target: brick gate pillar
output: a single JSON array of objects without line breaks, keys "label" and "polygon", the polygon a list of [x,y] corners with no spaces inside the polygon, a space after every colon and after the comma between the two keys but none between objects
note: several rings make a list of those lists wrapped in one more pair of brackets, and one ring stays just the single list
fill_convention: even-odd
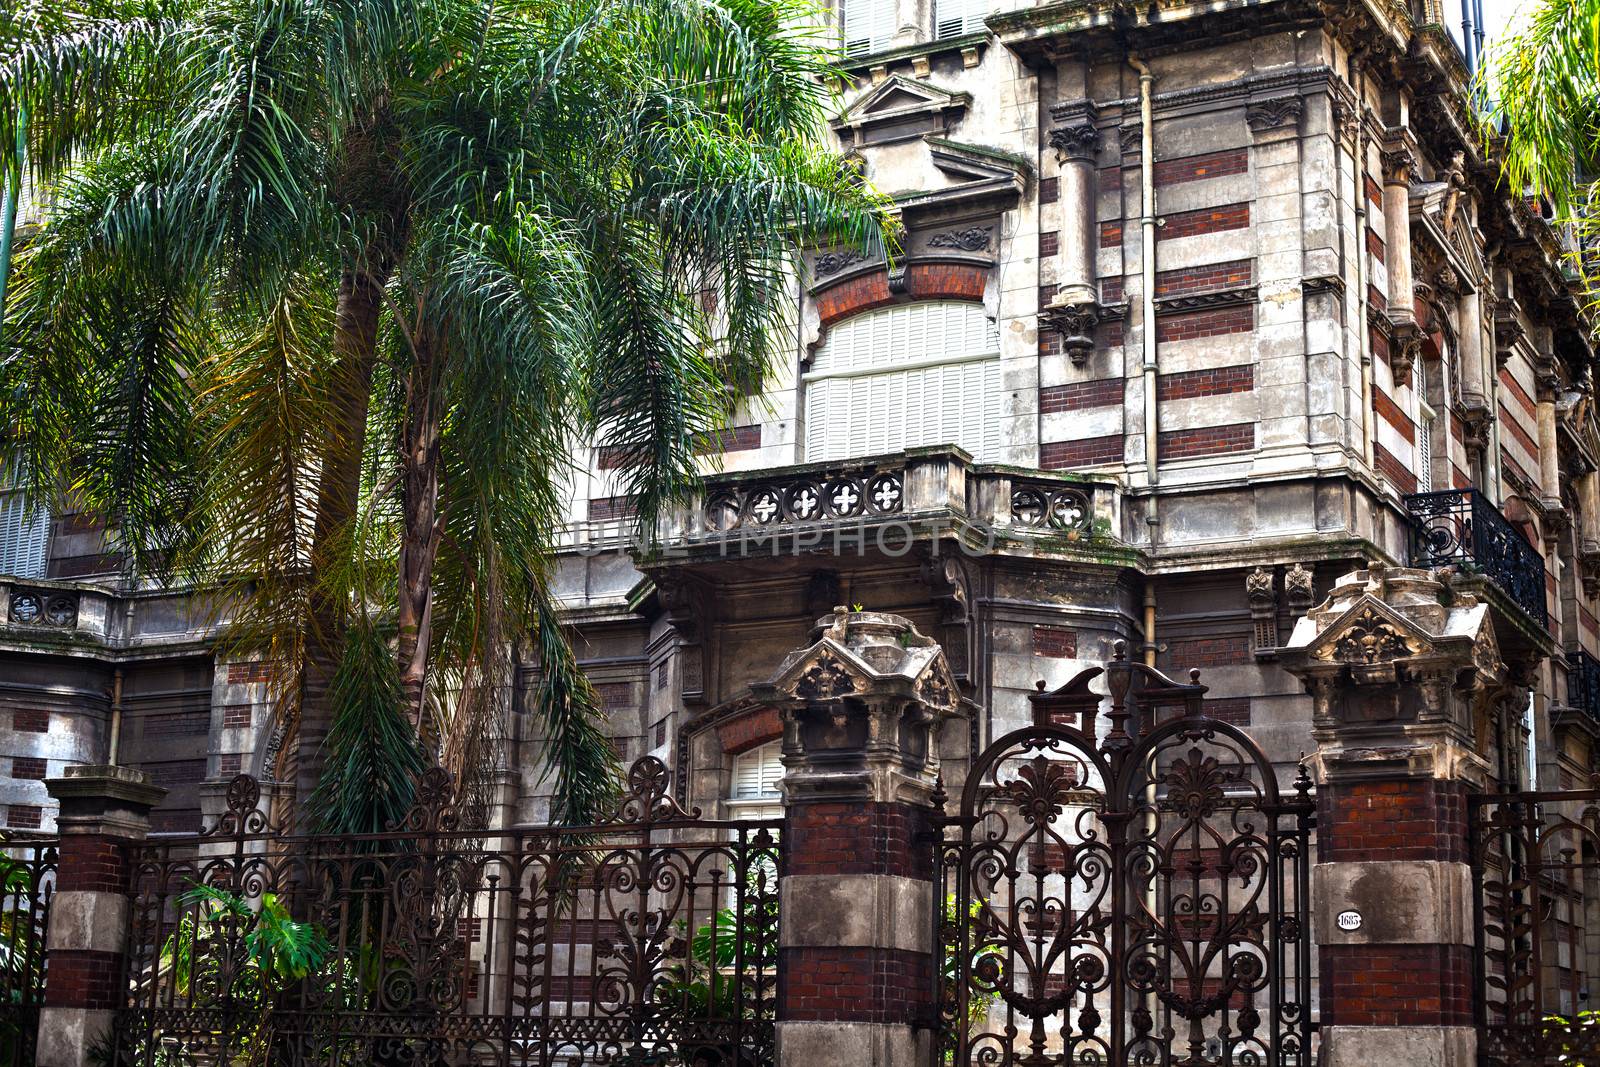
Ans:
[{"label": "brick gate pillar", "polygon": [[940,646],[899,616],[839,609],[820,620],[813,645],[789,656],[770,683],[755,687],[757,697],[780,709],[784,724],[785,861],[780,881],[780,942],[777,1038],[779,1067],[930,1067],[933,1054],[932,1032],[918,1027],[933,1017],[935,883],[931,830],[932,798],[938,786],[938,738],[944,722],[958,714],[959,695]]},{"label": "brick gate pillar", "polygon": [[37,1042],[37,1067],[89,1067],[91,1048],[109,1036],[114,1014],[124,1001],[124,961],[129,913],[130,877],[123,846],[147,836],[150,810],[167,791],[151,784],[143,773],[127,767],[79,765],[66,768],[64,776],[46,781],[51,796],[58,800],[59,859],[46,939],[47,979]]},{"label": "brick gate pillar", "polygon": [[1487,607],[1442,573],[1372,565],[1338,580],[1329,598],[1299,621],[1282,662],[1313,694],[1314,769],[1318,796],[1317,850],[1312,889],[1313,934],[1317,948],[1324,1067],[1400,1064],[1410,1067],[1472,1067],[1477,1054],[1472,1005],[1474,924],[1466,821],[1466,793],[1485,784],[1489,766],[1473,742],[1473,706],[1499,687],[1503,672]]}]

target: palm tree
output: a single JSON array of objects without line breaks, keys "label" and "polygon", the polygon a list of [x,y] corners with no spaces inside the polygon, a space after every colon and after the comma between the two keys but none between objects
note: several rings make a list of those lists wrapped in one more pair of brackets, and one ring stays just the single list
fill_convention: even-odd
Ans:
[{"label": "palm tree", "polygon": [[35,0],[0,15],[0,144],[10,144],[25,110],[29,173],[50,195],[41,227],[15,262],[0,367],[0,448],[41,500],[68,497],[112,522],[137,572],[212,586],[230,616],[229,640],[273,663],[281,712],[297,738],[299,796],[322,783],[328,829],[372,828],[405,804],[391,769],[415,764],[423,747],[468,776],[488,760],[512,648],[526,638],[541,660],[540,698],[560,818],[583,820],[609,795],[613,759],[550,594],[552,547],[577,446],[597,438],[617,450],[642,529],[695,484],[698,445],[730,416],[734,383],[764,374],[792,297],[797,241],[875,242],[886,228],[885,204],[821,146],[832,80],[815,13],[802,0]]},{"label": "palm tree", "polygon": [[1567,212],[1584,187],[1579,175],[1600,158],[1600,0],[1541,0],[1521,14],[1515,32],[1509,33],[1492,49],[1481,73],[1490,104],[1487,118],[1491,134],[1503,137],[1505,183],[1514,191],[1532,190]]}]

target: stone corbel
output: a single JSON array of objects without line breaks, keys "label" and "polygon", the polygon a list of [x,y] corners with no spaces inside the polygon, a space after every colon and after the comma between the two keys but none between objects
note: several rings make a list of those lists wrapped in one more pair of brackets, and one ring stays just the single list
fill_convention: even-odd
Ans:
[{"label": "stone corbel", "polygon": [[1278,607],[1274,573],[1258,565],[1245,579],[1246,592],[1253,624],[1254,653],[1258,659],[1275,658],[1278,643],[1277,622]]},{"label": "stone corbel", "polygon": [[1104,305],[1094,298],[1073,300],[1062,293],[1040,312],[1041,323],[1060,335],[1064,349],[1074,366],[1084,366],[1094,346],[1094,332],[1104,322],[1121,320],[1125,313],[1125,305]]},{"label": "stone corbel", "polygon": [[1298,95],[1288,95],[1248,103],[1246,107],[1246,120],[1251,129],[1258,137],[1266,134],[1280,132],[1297,132],[1304,107],[1304,99]]},{"label": "stone corbel", "polygon": [[1420,330],[1412,316],[1401,319],[1391,313],[1389,358],[1393,379],[1397,385],[1409,383],[1417,361],[1421,354],[1421,337]]},{"label": "stone corbel", "polygon": [[1463,396],[1458,409],[1462,422],[1464,447],[1471,453],[1481,455],[1486,452],[1490,441],[1490,433],[1495,417],[1485,399],[1480,396]]},{"label": "stone corbel", "polygon": [[1286,570],[1284,583],[1286,596],[1291,613],[1297,617],[1302,616],[1310,609],[1315,601],[1313,572],[1296,562]]},{"label": "stone corbel", "polygon": [[1581,569],[1581,584],[1586,597],[1592,599],[1600,596],[1600,544],[1586,542],[1579,555],[1579,561]]}]

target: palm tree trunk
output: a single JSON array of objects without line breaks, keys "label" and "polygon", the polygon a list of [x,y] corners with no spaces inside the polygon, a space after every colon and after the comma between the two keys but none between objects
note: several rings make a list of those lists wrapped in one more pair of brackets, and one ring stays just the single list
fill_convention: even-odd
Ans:
[{"label": "palm tree trunk", "polygon": [[442,404],[439,388],[437,335],[430,327],[419,329],[406,396],[406,415],[400,452],[403,493],[404,530],[399,553],[399,585],[397,659],[410,718],[427,745],[433,747],[424,707],[430,636],[432,575],[442,533],[438,507]]},{"label": "palm tree trunk", "polygon": [[302,806],[320,779],[322,763],[321,749],[331,722],[330,686],[342,652],[347,604],[321,580],[336,560],[340,544],[359,504],[361,463],[384,289],[391,269],[387,264],[375,269],[346,272],[340,281],[333,346],[342,375],[339,387],[343,393],[342,418],[318,487],[317,508],[311,551],[312,586],[309,609],[310,625],[300,690],[296,754],[296,794]]}]

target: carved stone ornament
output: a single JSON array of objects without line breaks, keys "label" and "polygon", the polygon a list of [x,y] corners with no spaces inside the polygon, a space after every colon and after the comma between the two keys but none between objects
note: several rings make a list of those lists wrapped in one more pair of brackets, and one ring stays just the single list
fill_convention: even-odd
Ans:
[{"label": "carved stone ornament", "polygon": [[1434,275],[1433,286],[1438,291],[1452,296],[1460,294],[1461,282],[1459,277],[1452,267],[1447,264],[1442,264]]},{"label": "carved stone ornament", "polygon": [[1286,595],[1292,610],[1298,613],[1302,613],[1311,606],[1314,600],[1314,580],[1313,572],[1296,562],[1286,570],[1284,583]]},{"label": "carved stone ornament", "polygon": [[1298,94],[1249,103],[1246,109],[1246,119],[1251,129],[1259,133],[1287,127],[1297,128],[1304,109],[1304,100]]},{"label": "carved stone ornament", "polygon": [[1445,195],[1443,208],[1441,214],[1441,225],[1446,235],[1451,235],[1454,230],[1456,218],[1462,197],[1468,185],[1465,164],[1465,152],[1458,150],[1453,153],[1448,169],[1444,177],[1449,186]]},{"label": "carved stone ornament", "polygon": [[936,233],[927,241],[930,248],[950,249],[969,252],[986,251],[991,248],[994,227],[990,226],[975,226],[969,228]]},{"label": "carved stone ornament", "polygon": [[1355,139],[1360,123],[1360,111],[1354,104],[1341,99],[1335,99],[1332,105],[1332,120],[1339,139],[1345,141],[1351,141]]},{"label": "carved stone ornament", "polygon": [[1094,125],[1085,123],[1077,125],[1054,128],[1050,134],[1050,144],[1057,151],[1058,162],[1063,163],[1075,161],[1092,161],[1098,153],[1101,139],[1100,131]]},{"label": "carved stone ornament", "polygon": [[1370,608],[1360,613],[1333,644],[1325,646],[1317,652],[1317,657],[1326,660],[1335,659],[1343,663],[1370,665],[1389,661],[1414,654],[1417,650],[1395,626]]},{"label": "carved stone ornament", "polygon": [[858,263],[865,262],[866,256],[853,248],[819,254],[815,260],[815,273],[820,277],[838,273]]},{"label": "carved stone ornament", "polygon": [[1417,163],[1416,157],[1409,147],[1402,146],[1391,150],[1384,151],[1381,156],[1382,167],[1385,181],[1389,183],[1409,184]]},{"label": "carved stone ornament", "polygon": [[1075,366],[1083,366],[1094,346],[1093,334],[1101,321],[1102,309],[1098,302],[1086,301],[1047,305],[1040,313],[1041,323],[1060,334],[1064,351]]},{"label": "carved stone ornament", "polygon": [[1245,577],[1246,592],[1252,617],[1254,645],[1258,657],[1276,647],[1278,643],[1277,620],[1277,602],[1273,572],[1258,566]]},{"label": "carved stone ornament", "polygon": [[1128,125],[1118,128],[1120,153],[1125,156],[1138,156],[1142,150],[1143,136],[1142,125]]},{"label": "carved stone ornament", "polygon": [[1398,384],[1410,383],[1417,359],[1421,356],[1421,340],[1419,328],[1413,323],[1393,323],[1391,327],[1391,341],[1389,352],[1391,369],[1394,381]]},{"label": "carved stone ornament", "polygon": [[1258,565],[1251,573],[1247,574],[1245,580],[1247,597],[1252,606],[1262,603],[1271,603],[1274,599],[1274,579],[1273,574]]},{"label": "carved stone ornament", "polygon": [[795,695],[808,700],[827,700],[855,693],[861,688],[857,680],[836,657],[824,653],[799,677],[794,686]]}]

